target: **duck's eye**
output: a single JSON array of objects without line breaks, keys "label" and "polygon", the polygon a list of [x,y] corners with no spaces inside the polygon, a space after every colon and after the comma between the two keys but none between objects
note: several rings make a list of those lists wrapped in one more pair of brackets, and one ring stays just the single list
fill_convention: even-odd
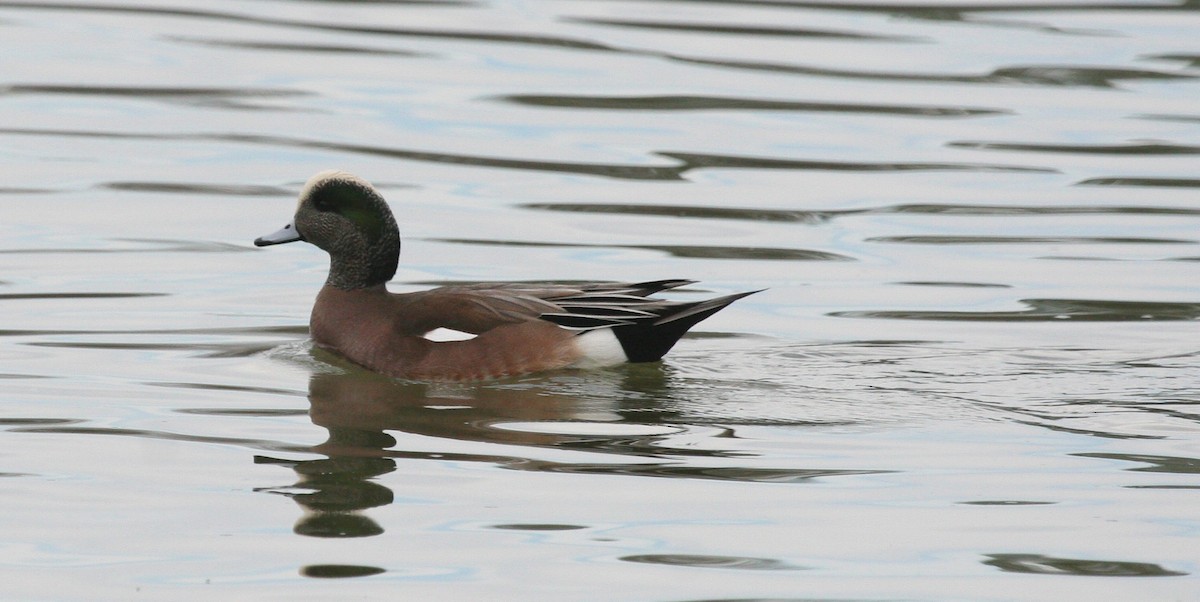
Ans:
[{"label": "duck's eye", "polygon": [[312,201],[313,207],[319,211],[324,212],[334,211],[334,207],[322,194],[314,197]]}]

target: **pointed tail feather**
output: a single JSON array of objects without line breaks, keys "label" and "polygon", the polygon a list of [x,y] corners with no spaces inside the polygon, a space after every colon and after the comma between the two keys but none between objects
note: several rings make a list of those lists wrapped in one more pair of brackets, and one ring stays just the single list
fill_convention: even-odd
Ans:
[{"label": "pointed tail feather", "polygon": [[699,314],[703,315],[687,322],[689,326],[699,322],[735,301],[766,289],[757,290],[734,294],[679,306],[674,311],[662,316],[653,323],[657,326],[681,320],[686,320]]},{"label": "pointed tail feather", "polygon": [[760,291],[749,291],[697,302],[682,304],[672,307],[670,311],[652,323],[640,322],[612,327],[613,332],[620,342],[630,362],[648,362],[660,360],[691,327],[714,314],[737,300]]},{"label": "pointed tail feather", "polygon": [[668,280],[650,281],[631,284],[630,288],[634,290],[633,294],[644,297],[655,293],[696,283],[696,281],[684,279],[670,279]]}]

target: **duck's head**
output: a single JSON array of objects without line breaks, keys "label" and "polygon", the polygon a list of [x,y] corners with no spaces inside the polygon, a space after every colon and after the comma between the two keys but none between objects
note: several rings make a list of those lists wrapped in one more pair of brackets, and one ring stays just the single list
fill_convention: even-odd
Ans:
[{"label": "duck's head", "polygon": [[338,171],[324,171],[310,178],[301,192],[293,221],[275,233],[255,239],[254,244],[259,247],[298,241],[310,242],[329,253],[331,262],[327,285],[349,290],[382,285],[393,277],[397,267],[400,243],[397,225],[389,207],[383,198],[368,182],[349,173]]}]

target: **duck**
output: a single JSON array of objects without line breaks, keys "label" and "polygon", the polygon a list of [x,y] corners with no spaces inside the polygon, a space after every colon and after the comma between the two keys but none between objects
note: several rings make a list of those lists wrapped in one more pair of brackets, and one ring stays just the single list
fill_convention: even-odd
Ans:
[{"label": "duck", "polygon": [[741,298],[761,291],[747,291],[699,301],[679,301],[650,297],[656,293],[696,283],[692,280],[674,279],[638,282],[593,282],[571,283],[491,282],[445,286],[409,293],[391,293],[386,286],[397,271],[401,243],[398,224],[385,198],[368,181],[342,170],[318,172],[303,185],[293,220],[279,230],[253,241],[259,247],[304,241],[323,249],[330,257],[328,277],[316,296],[309,321],[312,344],[374,372],[398,379],[437,382],[484,381],[562,369],[588,369],[659,361],[690,328]]}]

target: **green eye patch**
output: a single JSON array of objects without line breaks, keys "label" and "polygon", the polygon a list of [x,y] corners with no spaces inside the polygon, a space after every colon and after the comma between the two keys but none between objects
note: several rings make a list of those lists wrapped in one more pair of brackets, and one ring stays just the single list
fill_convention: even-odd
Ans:
[{"label": "green eye patch", "polygon": [[373,241],[378,240],[383,233],[384,221],[382,213],[376,205],[371,192],[349,182],[332,181],[314,192],[313,203],[318,209],[334,211],[345,217],[366,233],[369,239]]}]

